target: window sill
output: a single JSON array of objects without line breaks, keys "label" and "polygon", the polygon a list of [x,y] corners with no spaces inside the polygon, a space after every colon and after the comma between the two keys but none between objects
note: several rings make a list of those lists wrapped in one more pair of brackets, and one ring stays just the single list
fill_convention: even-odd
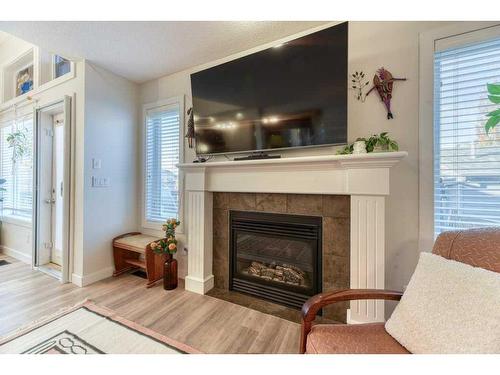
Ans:
[{"label": "window sill", "polygon": [[[156,232],[160,234],[164,234],[164,232],[162,228],[163,223],[143,221],[141,227],[148,230]],[[184,233],[183,229],[183,225],[181,223],[176,229],[176,235],[183,235]]]},{"label": "window sill", "polygon": [[5,215],[0,217],[0,221],[3,222],[27,228],[32,228],[32,224],[31,219],[26,218],[18,216],[10,215]]}]

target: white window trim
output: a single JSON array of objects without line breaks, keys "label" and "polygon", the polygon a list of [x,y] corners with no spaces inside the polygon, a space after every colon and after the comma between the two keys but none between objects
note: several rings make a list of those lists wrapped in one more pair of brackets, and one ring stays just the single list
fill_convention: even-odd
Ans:
[{"label": "white window trim", "polygon": [[433,106],[434,100],[434,56],[435,44],[438,40],[500,25],[498,21],[494,22],[462,22],[419,34],[419,41],[419,162],[419,251],[431,251],[434,241],[434,170],[433,166],[434,156],[434,138],[433,134],[434,120],[433,116],[434,110]]},{"label": "white window trim", "polygon": [[[145,176],[146,144],[146,123],[147,111],[154,108],[176,104],[178,104],[180,109],[179,120],[180,124],[179,129],[179,163],[183,163],[184,159],[184,122],[185,104],[184,95],[174,97],[143,105],[141,140],[141,171],[140,175],[142,183],[141,184],[141,224],[142,228],[149,229],[157,231],[161,231],[162,227],[161,223],[151,222],[146,219],[145,205],[146,180]],[[184,234],[184,224],[183,220],[184,216],[184,175],[181,169],[178,175],[179,180],[178,184],[179,188],[179,211],[178,218],[181,223],[177,229],[176,234]]]},{"label": "white window trim", "polygon": [[31,218],[28,218],[15,215],[11,214],[5,214],[0,217],[0,221],[3,222],[23,227],[28,228],[32,228],[32,222]]}]

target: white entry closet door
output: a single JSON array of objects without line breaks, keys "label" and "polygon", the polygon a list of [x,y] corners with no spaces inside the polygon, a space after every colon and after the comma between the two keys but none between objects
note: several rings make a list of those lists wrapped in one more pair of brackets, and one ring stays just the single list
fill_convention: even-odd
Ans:
[{"label": "white entry closet door", "polygon": [[67,282],[69,278],[69,260],[70,256],[69,239],[70,154],[71,110],[71,98],[65,96],[65,100],[36,109],[36,167],[34,173],[34,180],[36,196],[35,200],[34,227],[34,252],[35,266],[41,270],[59,278],[63,282]]}]

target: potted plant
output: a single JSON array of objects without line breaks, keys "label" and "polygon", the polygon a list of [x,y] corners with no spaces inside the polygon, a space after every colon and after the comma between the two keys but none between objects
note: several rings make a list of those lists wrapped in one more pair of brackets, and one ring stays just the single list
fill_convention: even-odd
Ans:
[{"label": "potted plant", "polygon": [[[370,153],[373,152],[385,152],[398,151],[399,147],[397,142],[389,137],[387,132],[383,132],[378,135],[373,135],[367,139],[365,138],[357,138],[355,142],[365,142],[366,148],[366,152]],[[348,144],[342,149],[337,152],[337,154],[344,155],[348,154],[352,154],[354,150],[353,144]]]},{"label": "potted plant", "polygon": [[384,152],[397,151],[399,148],[397,142],[388,137],[387,132],[383,132],[378,135],[374,135],[370,137],[367,141],[367,152]]},{"label": "potted plant", "polygon": [[170,218],[162,227],[162,229],[165,233],[165,238],[159,240],[151,244],[151,249],[158,254],[165,254],[166,258],[166,261],[164,265],[164,290],[172,290],[178,287],[178,273],[177,260],[172,257],[177,251],[177,242],[175,235],[176,228],[180,225],[180,221],[175,218]]}]

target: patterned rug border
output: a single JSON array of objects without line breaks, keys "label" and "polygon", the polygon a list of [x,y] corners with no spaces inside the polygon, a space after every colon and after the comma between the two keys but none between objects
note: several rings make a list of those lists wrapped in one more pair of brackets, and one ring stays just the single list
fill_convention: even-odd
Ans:
[{"label": "patterned rug border", "polygon": [[66,307],[49,316],[40,319],[20,328],[10,335],[0,340],[0,346],[5,344],[56,320],[77,310],[82,308],[101,316],[136,332],[173,348],[189,354],[204,354],[204,353],[188,345],[168,337],[123,317],[119,315],[114,311],[105,307],[96,305],[92,300],[87,299],[73,306]]}]

